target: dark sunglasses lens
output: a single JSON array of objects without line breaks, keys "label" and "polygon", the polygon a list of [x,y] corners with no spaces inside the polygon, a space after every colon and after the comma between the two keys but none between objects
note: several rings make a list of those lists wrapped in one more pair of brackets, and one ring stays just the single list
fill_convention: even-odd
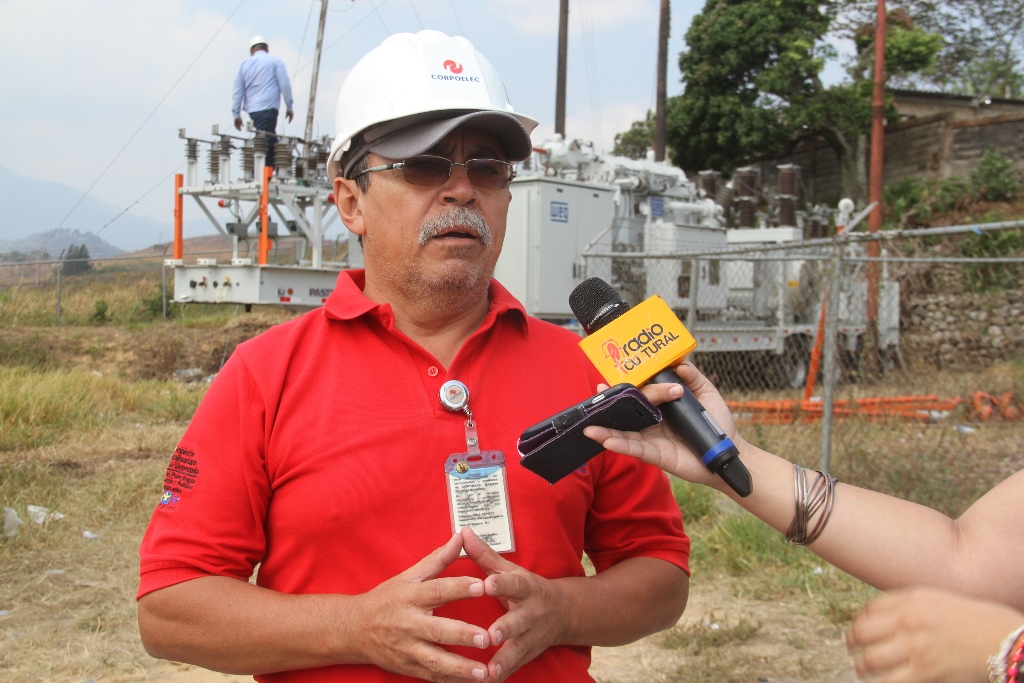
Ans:
[{"label": "dark sunglasses lens", "polygon": [[439,157],[424,156],[420,157],[414,157],[404,160],[403,173],[405,181],[413,185],[426,186],[434,186],[443,184],[450,177],[451,163],[447,160]]},{"label": "dark sunglasses lens", "polygon": [[466,162],[466,171],[471,184],[486,189],[503,189],[508,187],[513,177],[511,165],[498,160],[484,159],[472,159]]}]

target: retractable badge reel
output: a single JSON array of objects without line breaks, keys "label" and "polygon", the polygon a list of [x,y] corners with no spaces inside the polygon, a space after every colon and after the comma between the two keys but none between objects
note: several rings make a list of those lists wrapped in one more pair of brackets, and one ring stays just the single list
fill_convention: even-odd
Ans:
[{"label": "retractable badge reel", "polygon": [[469,391],[465,384],[456,380],[450,380],[442,385],[439,394],[440,402],[448,411],[466,413],[465,430],[466,452],[452,454],[445,460],[445,470],[453,532],[457,532],[468,526],[496,552],[513,552],[515,548],[510,511],[504,453],[498,450],[482,451],[479,446],[478,426],[469,408]]}]

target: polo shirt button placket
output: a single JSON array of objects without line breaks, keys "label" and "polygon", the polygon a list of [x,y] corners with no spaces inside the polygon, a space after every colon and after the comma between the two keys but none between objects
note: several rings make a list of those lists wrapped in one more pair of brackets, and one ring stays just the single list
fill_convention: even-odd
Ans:
[{"label": "polo shirt button placket", "polygon": [[439,373],[439,371],[437,367],[432,365],[432,366],[428,367],[427,372],[428,376],[432,377],[436,377]]}]

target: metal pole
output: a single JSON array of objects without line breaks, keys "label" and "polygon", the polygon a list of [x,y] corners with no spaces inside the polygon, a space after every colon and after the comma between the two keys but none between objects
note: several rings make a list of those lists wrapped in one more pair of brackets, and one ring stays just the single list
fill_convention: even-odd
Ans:
[{"label": "metal pole", "polygon": [[258,257],[258,261],[259,265],[266,265],[268,261],[268,253],[270,248],[269,233],[269,216],[268,212],[269,192],[269,185],[273,172],[273,168],[265,165],[263,175],[262,189],[259,202],[259,217],[261,229],[259,234]]},{"label": "metal pole", "polygon": [[656,162],[665,160],[666,140],[666,126],[668,45],[670,32],[670,0],[661,0],[661,8],[659,24],[659,35],[657,77],[657,90],[655,116],[655,127],[653,139],[653,145]]},{"label": "metal pole", "polygon": [[569,0],[560,0],[559,23],[559,36],[557,62],[556,89],[555,133],[561,135],[565,138],[566,97],[567,49],[569,4]]},{"label": "metal pole", "polygon": [[[884,164],[884,121],[885,75],[886,15],[886,0],[878,0],[877,10],[872,108],[872,129],[869,186],[869,201],[878,203],[869,218],[869,233],[875,233],[881,229]],[[877,328],[879,285],[878,264],[870,263],[867,268],[867,309],[868,335],[870,342],[869,354],[877,359],[878,345],[878,332]],[[875,242],[868,245],[868,256],[879,257],[879,243]]]},{"label": "metal pole", "polygon": [[318,82],[318,78],[321,56],[324,31],[328,7],[328,0],[321,0],[321,8],[314,60],[312,70],[309,102],[305,129],[304,140],[307,144],[311,141],[313,133],[313,127],[315,103]]},{"label": "metal pole", "polygon": [[63,257],[66,250],[62,250],[60,257],[60,261],[57,266],[57,278],[56,301],[56,325],[59,329],[61,325],[61,293],[62,275]]},{"label": "metal pole", "polygon": [[183,178],[182,174],[175,174],[174,179],[174,222],[173,255],[174,259],[179,260],[183,259],[183,198],[181,191],[183,184]]},{"label": "metal pole", "polygon": [[836,244],[831,262],[831,280],[828,284],[827,299],[825,310],[825,323],[823,347],[823,396],[820,463],[819,469],[827,473],[830,467],[834,393],[836,382],[836,356],[838,337],[838,316],[839,298],[842,276],[842,262],[841,247]]},{"label": "metal pole", "polygon": [[166,263],[162,263],[162,281],[161,285],[162,301],[162,316],[165,320],[167,317],[166,285]]},{"label": "metal pole", "polygon": [[688,300],[687,320],[686,324],[690,329],[694,329],[697,318],[697,299],[699,276],[699,261],[695,258],[690,260],[690,284]]}]

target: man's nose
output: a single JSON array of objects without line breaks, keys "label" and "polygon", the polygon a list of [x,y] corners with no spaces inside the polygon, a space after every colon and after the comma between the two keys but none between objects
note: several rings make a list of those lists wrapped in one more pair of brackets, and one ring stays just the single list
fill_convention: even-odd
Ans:
[{"label": "man's nose", "polygon": [[465,165],[463,164],[453,164],[451,174],[443,186],[441,196],[445,203],[470,204],[475,198],[476,191],[469,180]]}]

